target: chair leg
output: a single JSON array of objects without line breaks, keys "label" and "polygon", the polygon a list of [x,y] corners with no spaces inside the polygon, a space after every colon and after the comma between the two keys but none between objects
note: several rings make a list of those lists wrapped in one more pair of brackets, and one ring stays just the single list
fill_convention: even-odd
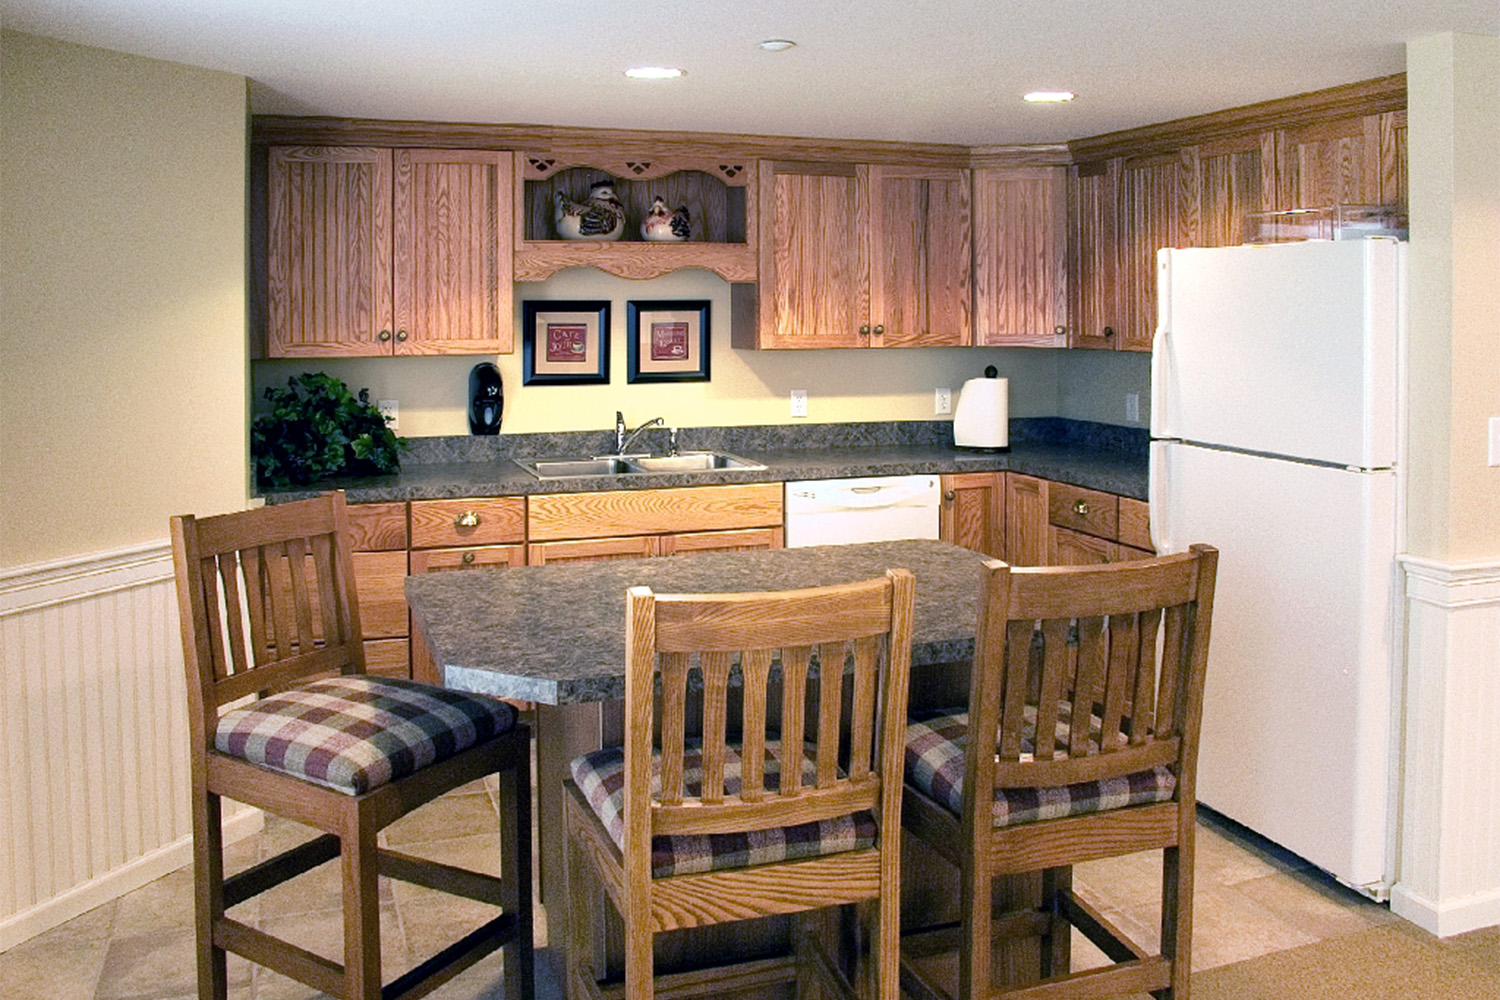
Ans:
[{"label": "chair leg", "polygon": [[1190,990],[1192,917],[1194,878],[1194,848],[1193,831],[1190,825],[1182,836],[1178,847],[1163,850],[1163,876],[1161,932],[1161,953],[1171,964],[1170,988],[1155,993],[1158,1000],[1189,1000]]},{"label": "chair leg", "polygon": [[341,863],[344,909],[344,956],[346,1000],[380,1000],[382,982],[378,886],[378,853],[376,830],[351,817],[341,839]]},{"label": "chair leg", "polygon": [[979,877],[972,871],[962,871],[961,876],[961,918],[963,930],[959,964],[959,986],[961,1000],[971,1000],[989,995],[992,978],[992,880],[986,875]]},{"label": "chair leg", "polygon": [[193,842],[194,862],[196,958],[199,1000],[227,1000],[227,956],[224,950],[213,945],[212,936],[214,922],[223,915],[223,849],[220,796],[209,794],[202,787],[195,787],[193,807],[195,834]]},{"label": "chair leg", "polygon": [[877,925],[872,935],[872,944],[875,950],[874,963],[878,971],[877,987],[879,1000],[900,1000],[900,889],[898,880],[895,886],[883,887],[876,912]]},{"label": "chair leg", "polygon": [[497,798],[499,815],[502,893],[502,909],[517,916],[516,938],[504,947],[504,984],[506,1000],[529,1000],[534,994],[534,974],[531,833],[529,766],[499,772]]},{"label": "chair leg", "polygon": [[[565,849],[565,872],[567,903],[567,924],[564,941],[565,953],[565,992],[569,1000],[580,1000],[587,995],[583,984],[584,976],[593,977],[593,964],[591,958],[593,946],[592,935],[595,901],[591,888],[589,861],[570,832]],[[571,808],[571,802],[564,807]]]},{"label": "chair leg", "polygon": [[653,935],[648,925],[649,913],[630,913],[623,914],[625,926],[624,955],[626,996],[627,1000],[652,1000],[654,993],[654,970]]},{"label": "chair leg", "polygon": [[1071,961],[1071,926],[1063,915],[1063,898],[1072,890],[1072,867],[1060,867],[1045,870],[1043,874],[1043,905],[1051,914],[1050,928],[1043,934],[1041,945],[1041,977],[1046,978],[1070,973]]}]

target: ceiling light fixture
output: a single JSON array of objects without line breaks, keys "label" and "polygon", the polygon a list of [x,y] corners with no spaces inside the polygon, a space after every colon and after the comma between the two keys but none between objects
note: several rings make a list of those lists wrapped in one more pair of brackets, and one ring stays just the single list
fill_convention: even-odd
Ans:
[{"label": "ceiling light fixture", "polygon": [[778,52],[787,50],[795,46],[796,42],[785,39],[768,39],[758,43],[759,47],[764,50],[774,52]]},{"label": "ceiling light fixture", "polygon": [[1073,100],[1076,95],[1070,91],[1033,91],[1023,95],[1023,100],[1030,103],[1065,103]]},{"label": "ceiling light fixture", "polygon": [[686,75],[684,70],[674,67],[652,66],[637,66],[624,70],[624,75],[632,79],[661,80],[677,78]]}]

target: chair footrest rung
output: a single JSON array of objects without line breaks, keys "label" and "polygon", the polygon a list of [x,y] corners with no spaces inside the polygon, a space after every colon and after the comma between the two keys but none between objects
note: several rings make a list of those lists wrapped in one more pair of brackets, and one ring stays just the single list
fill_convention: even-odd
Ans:
[{"label": "chair footrest rung", "polygon": [[491,905],[501,905],[505,883],[498,877],[382,848],[379,852],[379,870],[381,875],[434,890]]},{"label": "chair footrest rung", "polygon": [[223,879],[224,905],[226,909],[244,902],[265,891],[338,857],[340,852],[340,841],[336,835],[324,834]]},{"label": "chair footrest rung", "polygon": [[269,934],[227,917],[214,920],[212,937],[214,945],[334,996],[342,995],[344,988],[344,969],[342,965]]},{"label": "chair footrest rung", "polygon": [[[447,982],[517,936],[517,919],[515,914],[501,914],[383,987],[381,1000],[416,1000]],[[505,976],[515,975],[516,971],[506,966]]]},{"label": "chair footrest rung", "polygon": [[1092,905],[1072,891],[1068,890],[1059,894],[1058,898],[1062,908],[1064,918],[1112,961],[1117,963],[1144,960],[1150,957],[1146,951],[1139,946]]},{"label": "chair footrest rung", "polygon": [[[654,980],[654,1000],[693,1000],[697,998],[715,998],[763,985],[795,981],[797,974],[797,964],[794,956],[756,960],[698,970],[656,976]],[[604,1000],[626,1000],[625,985],[620,982],[596,984],[595,995]]]}]

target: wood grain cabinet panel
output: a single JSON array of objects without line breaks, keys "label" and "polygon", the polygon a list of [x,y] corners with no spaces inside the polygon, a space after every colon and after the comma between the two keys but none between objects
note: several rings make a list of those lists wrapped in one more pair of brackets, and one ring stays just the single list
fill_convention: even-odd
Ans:
[{"label": "wood grain cabinet panel", "polygon": [[1125,161],[1121,168],[1119,290],[1119,324],[1110,345],[1117,350],[1150,352],[1157,316],[1156,287],[1156,258],[1158,248],[1190,246],[1190,225],[1193,214],[1191,160],[1185,165],[1180,152]]},{"label": "wood grain cabinet panel", "polygon": [[1152,548],[1149,519],[1149,506],[1146,502],[1126,497],[1120,497],[1118,503],[1118,539],[1124,545],[1145,552],[1149,555]]},{"label": "wood grain cabinet panel", "polygon": [[347,506],[351,535],[351,545],[354,551],[382,551],[403,550],[408,547],[407,508],[404,502],[351,504]]},{"label": "wood grain cabinet panel", "polygon": [[1064,528],[1053,526],[1049,533],[1049,552],[1048,565],[1061,566],[1081,566],[1107,564],[1119,561],[1117,544],[1109,540]]},{"label": "wood grain cabinet panel", "polygon": [[1238,245],[1247,242],[1252,234],[1247,225],[1249,214],[1272,209],[1275,197],[1275,133],[1265,132],[1231,137],[1198,144],[1184,151],[1184,163],[1191,189],[1185,222],[1187,246],[1217,247]]},{"label": "wood grain cabinet panel", "polygon": [[1114,158],[1106,161],[1080,164],[1070,168],[1069,179],[1068,287],[1070,299],[1069,346],[1078,348],[1113,349],[1121,321],[1120,306],[1121,298],[1118,280],[1120,247],[1118,240],[1121,160]]},{"label": "wood grain cabinet panel", "polygon": [[782,548],[784,544],[784,533],[781,527],[717,531],[692,532],[663,535],[659,539],[658,555],[670,555],[709,551],[741,551]]},{"label": "wood grain cabinet panel", "polygon": [[1005,472],[984,472],[940,476],[943,501],[940,509],[939,537],[943,540],[997,558],[1005,558],[1006,526]]},{"label": "wood grain cabinet panel", "polygon": [[404,594],[404,580],[407,574],[407,557],[405,551],[387,552],[357,552],[352,555],[363,635],[368,639],[391,638],[405,638],[408,634],[408,611]]},{"label": "wood grain cabinet panel", "polygon": [[1048,493],[1048,516],[1050,524],[1114,540],[1118,538],[1118,498],[1112,494],[1061,483],[1051,483]]},{"label": "wood grain cabinet panel", "polygon": [[974,317],[974,346],[1066,347],[1067,279],[1067,169],[1060,167],[1024,167],[1020,168],[981,168],[973,171]]},{"label": "wood grain cabinet panel", "polygon": [[1018,566],[1046,565],[1049,561],[1049,480],[1012,473],[1006,473],[1005,519],[1006,523],[1005,548],[1005,561]]},{"label": "wood grain cabinet panel", "polygon": [[501,353],[512,352],[513,241],[510,223],[512,156],[510,152],[359,147],[271,147],[267,164],[266,353],[271,357],[315,357]]},{"label": "wood grain cabinet panel", "polygon": [[779,482],[751,484],[563,494],[540,494],[529,497],[527,537],[532,542],[673,533],[685,530],[725,530],[782,526],[782,486]]},{"label": "wood grain cabinet panel", "polygon": [[412,547],[416,549],[520,543],[526,541],[526,501],[518,497],[470,498],[452,500],[420,500],[411,502],[411,523]]},{"label": "wood grain cabinet panel", "polygon": [[658,536],[625,536],[627,537],[562,540],[534,543],[528,545],[528,565],[543,565],[569,561],[598,561],[654,557],[660,553]]},{"label": "wood grain cabinet panel", "polygon": [[839,163],[761,162],[759,166],[759,283],[733,286],[733,344],[742,348],[841,348],[899,346],[963,346],[971,342],[972,278],[970,182],[968,170]]},{"label": "wood grain cabinet panel", "polygon": [[1277,209],[1328,207],[1343,204],[1382,204],[1381,115],[1367,115],[1319,122],[1277,131]]}]

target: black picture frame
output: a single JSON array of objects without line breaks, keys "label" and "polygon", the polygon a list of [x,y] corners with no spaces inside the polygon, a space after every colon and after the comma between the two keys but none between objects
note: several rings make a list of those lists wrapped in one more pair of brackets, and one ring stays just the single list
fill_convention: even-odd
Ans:
[{"label": "black picture frame", "polygon": [[627,382],[632,383],[652,383],[710,381],[711,344],[710,300],[633,300],[627,302],[627,349],[628,363]]},{"label": "black picture frame", "polygon": [[523,302],[523,385],[561,385],[602,384],[609,381],[610,302],[605,300],[573,301],[532,300]]}]

